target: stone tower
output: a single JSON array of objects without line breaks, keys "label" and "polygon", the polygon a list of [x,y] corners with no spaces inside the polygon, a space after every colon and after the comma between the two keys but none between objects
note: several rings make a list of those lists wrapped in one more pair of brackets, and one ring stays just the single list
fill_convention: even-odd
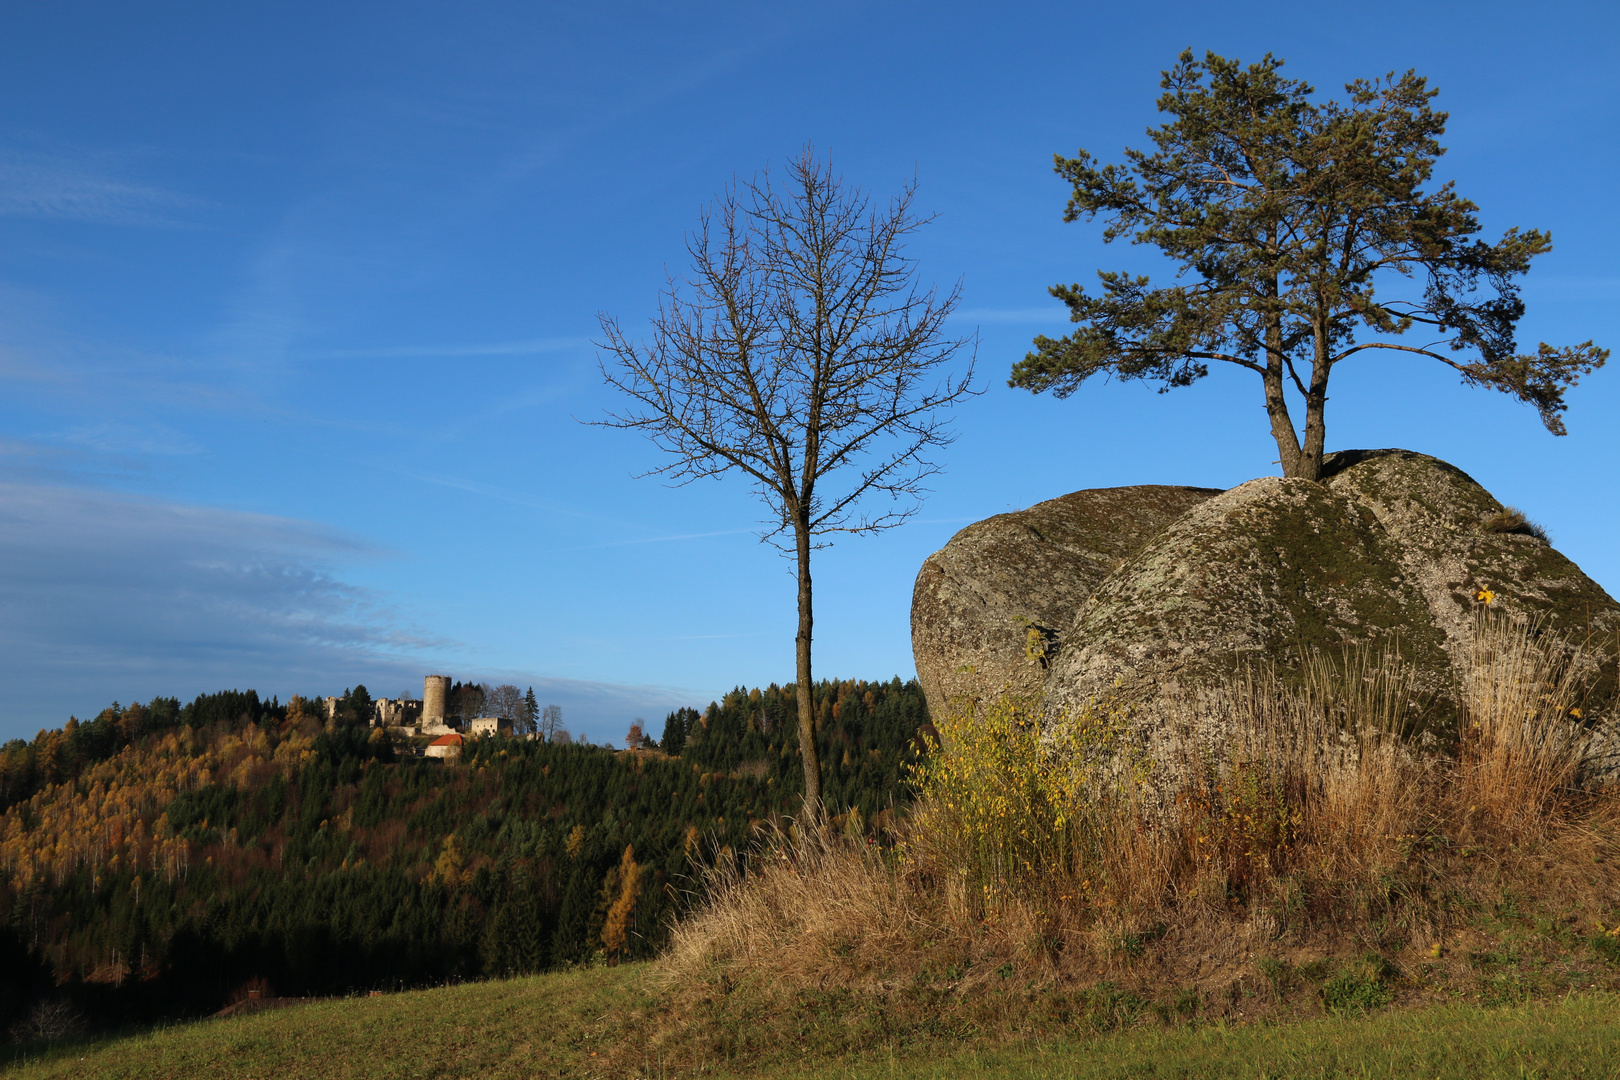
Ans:
[{"label": "stone tower", "polygon": [[421,723],[424,728],[445,725],[447,699],[451,685],[451,678],[440,675],[427,675],[424,680],[424,690]]}]

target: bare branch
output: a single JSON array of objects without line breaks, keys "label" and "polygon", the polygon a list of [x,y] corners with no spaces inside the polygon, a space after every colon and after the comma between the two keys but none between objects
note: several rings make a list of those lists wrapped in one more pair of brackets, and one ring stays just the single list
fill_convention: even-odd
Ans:
[{"label": "bare branch", "polygon": [[[809,552],[832,533],[861,534],[893,527],[917,512],[926,479],[939,471],[928,452],[952,441],[941,411],[971,394],[976,337],[950,338],[945,325],[960,301],[960,286],[945,294],[917,287],[914,262],[903,254],[904,240],[931,219],[913,214],[914,181],[883,206],[844,182],[809,147],[788,162],[780,185],[767,172],[725,190],[687,241],[692,266],[686,277],[666,283],[646,342],[632,341],[610,315],[600,315],[599,363],[605,380],[627,396],[630,406],[596,423],[639,431],[671,458],[654,472],[682,483],[739,470],[752,480],[775,525],[761,535],[797,557],[799,584],[798,682],[807,803],[819,805],[819,775],[809,701],[811,610]],[[862,507],[881,496],[888,503],[875,512]]]}]

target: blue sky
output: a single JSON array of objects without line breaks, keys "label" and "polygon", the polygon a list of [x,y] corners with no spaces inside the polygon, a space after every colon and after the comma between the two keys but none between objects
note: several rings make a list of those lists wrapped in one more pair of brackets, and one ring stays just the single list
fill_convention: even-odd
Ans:
[{"label": "blue sky", "polygon": [[[762,510],[738,479],[673,489],[633,476],[662,463],[644,440],[582,424],[615,404],[595,368],[598,311],[643,324],[703,205],[722,187],[815,141],[847,179],[885,197],[914,175],[920,208],[940,215],[910,246],[924,281],[962,284],[961,332],[978,332],[982,395],[962,407],[929,503],[907,526],[818,554],[817,674],[872,678],[910,675],[909,596],[918,565],[965,523],[1080,488],[1149,482],[1228,486],[1275,471],[1257,386],[1239,371],[1160,397],[1141,384],[1097,386],[1061,402],[1004,387],[1033,334],[1063,332],[1064,314],[1045,289],[1107,268],[1161,270],[1150,251],[1101,245],[1099,226],[1061,223],[1065,193],[1050,160],[1083,146],[1110,161],[1154,122],[1158,74],[1185,46],[1253,59],[1270,50],[1325,93],[1353,78],[1415,68],[1432,79],[1452,117],[1441,173],[1480,205],[1487,235],[1514,225],[1551,229],[1556,247],[1528,277],[1521,342],[1620,344],[1620,230],[1615,207],[1618,23],[1609,5],[1591,4],[1291,4],[294,4],[86,4],[67,1],[0,10],[0,490],[0,738],[24,736],[119,700],[251,686],[268,695],[336,693],[357,682],[392,697],[431,671],[529,686],[597,742],[732,687],[792,678],[793,588],[789,565],[755,535]],[[1547,436],[1532,410],[1411,361],[1371,357],[1335,372],[1328,446],[1403,446],[1445,457],[1547,526],[1558,545],[1612,591],[1620,588],[1617,364],[1572,392],[1568,438]]]}]

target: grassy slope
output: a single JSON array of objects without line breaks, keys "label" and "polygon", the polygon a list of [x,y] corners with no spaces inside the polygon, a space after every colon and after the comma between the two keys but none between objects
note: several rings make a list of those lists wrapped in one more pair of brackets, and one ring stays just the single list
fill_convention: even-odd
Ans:
[{"label": "grassy slope", "polygon": [[[47,1078],[184,1078],[204,1076],[323,1080],[395,1077],[606,1077],[683,1075],[652,1056],[648,1014],[658,1011],[638,965],[357,999],[324,1001],[237,1018],[207,1021],[116,1040],[87,1043],[9,1064],[4,1073],[19,1080]],[[1287,1025],[1223,1026],[1165,1029],[1152,1022],[1123,1034],[968,1049],[959,1044],[935,1043],[936,1053],[877,1054],[753,1070],[755,1077],[939,1078],[993,1076],[1017,1078],[1190,1077],[1620,1077],[1620,997],[1587,993],[1555,1003],[1491,1009],[1460,1005],[1392,1011],[1362,1019],[1319,1018]]]},{"label": "grassy slope", "polygon": [[606,1037],[623,1040],[625,1013],[642,1002],[638,966],[476,983],[376,997],[326,1000],[244,1016],[175,1026],[147,1034],[64,1049],[44,1061],[14,1064],[6,1075],[20,1078],[183,1078],[213,1076],[334,1080],[356,1078],[591,1076],[592,1051],[606,1050]]}]

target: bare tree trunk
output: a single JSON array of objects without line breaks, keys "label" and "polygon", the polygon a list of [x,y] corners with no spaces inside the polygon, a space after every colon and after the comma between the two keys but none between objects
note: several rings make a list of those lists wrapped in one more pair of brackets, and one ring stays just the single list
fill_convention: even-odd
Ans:
[{"label": "bare tree trunk", "polygon": [[[1292,422],[1285,397],[1282,328],[1280,316],[1271,315],[1267,329],[1266,368],[1263,376],[1266,406],[1273,436],[1279,451],[1279,461],[1285,477],[1299,477],[1302,457],[1297,432]],[[1275,278],[1270,281],[1271,294],[1276,295],[1277,284]]]},{"label": "bare tree trunk", "polygon": [[821,792],[821,775],[815,731],[812,684],[811,651],[813,619],[810,561],[811,542],[808,512],[802,508],[796,508],[794,524],[797,554],[798,588],[798,630],[796,638],[796,666],[798,721],[801,755],[805,784],[804,789],[803,818],[809,821],[819,821],[822,809]]},{"label": "bare tree trunk", "polygon": [[1307,400],[1307,415],[1305,439],[1296,475],[1300,478],[1315,481],[1321,481],[1325,439],[1324,411],[1326,395],[1317,391],[1313,381],[1312,393]]},{"label": "bare tree trunk", "polygon": [[1281,372],[1272,370],[1268,369],[1264,377],[1267,412],[1270,418],[1272,433],[1279,451],[1279,461],[1285,477],[1297,477],[1301,475],[1303,456],[1295,429],[1288,411]]},{"label": "bare tree trunk", "polygon": [[1303,479],[1320,482],[1325,444],[1325,424],[1324,415],[1330,363],[1327,355],[1328,343],[1325,334],[1318,328],[1310,385],[1306,400],[1307,415],[1304,441],[1298,475]]},{"label": "bare tree trunk", "polygon": [[[927,455],[951,440],[936,410],[973,392],[970,363],[965,379],[934,381],[936,370],[977,338],[946,339],[942,332],[961,295],[915,288],[913,263],[901,253],[903,239],[927,220],[911,215],[912,184],[882,208],[843,182],[807,148],[787,165],[790,186],[773,191],[768,178],[738,182],[724,194],[687,245],[695,266],[691,278],[674,278],[661,298],[652,343],[636,344],[606,314],[601,323],[613,364],[602,361],[604,378],[636,402],[626,414],[610,414],[605,426],[640,430],[674,460],[658,471],[683,481],[738,470],[757,484],[776,526],[764,535],[785,550],[790,526],[798,582],[797,703],[806,824],[824,817],[812,669],[813,612],[810,556],[818,533],[857,535],[892,528],[914,513],[926,478],[939,470]],[[866,513],[858,505],[867,493],[884,497],[886,508]],[[813,496],[819,483],[831,494],[819,503]]]}]

